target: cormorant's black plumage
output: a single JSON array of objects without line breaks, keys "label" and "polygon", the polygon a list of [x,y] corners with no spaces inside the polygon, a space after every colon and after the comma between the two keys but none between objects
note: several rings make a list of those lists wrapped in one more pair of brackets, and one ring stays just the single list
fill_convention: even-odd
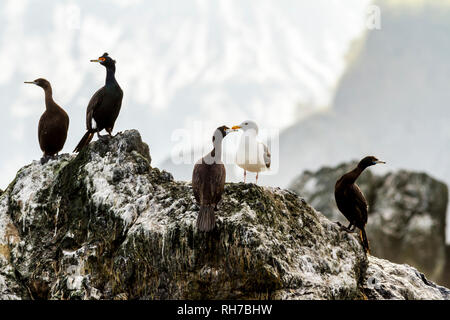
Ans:
[{"label": "cormorant's black plumage", "polygon": [[367,167],[380,163],[385,163],[372,156],[368,156],[361,160],[355,169],[345,174],[336,182],[335,189],[335,199],[338,208],[348,220],[350,223],[346,229],[350,231],[356,226],[360,229],[360,234],[363,245],[366,252],[369,252],[369,245],[365,231],[365,227],[368,217],[368,204],[362,192],[356,183],[357,179],[360,175]]},{"label": "cormorant's black plumage", "polygon": [[213,138],[213,142],[214,146],[213,150],[197,162],[194,167],[192,178],[192,186],[194,195],[196,200],[200,205],[199,214],[197,220],[197,226],[198,230],[207,232],[213,230],[215,226],[215,214],[214,212],[222,196],[224,189],[226,174],[225,167],[221,160],[222,146],[222,140],[227,135],[229,128],[225,126],[223,126],[216,129]]},{"label": "cormorant's black plumage", "polygon": [[99,63],[106,67],[107,72],[105,86],[99,89],[92,97],[88,104],[86,116],[86,123],[87,131],[73,152],[78,152],[91,141],[95,133],[100,137],[99,132],[105,129],[111,137],[111,135],[115,122],[120,112],[123,95],[123,92],[115,78],[115,61],[109,57],[107,53],[104,53],[99,59],[90,61]]},{"label": "cormorant's black plumage", "polygon": [[51,86],[48,80],[40,78],[30,82],[24,82],[27,83],[34,84],[43,88],[45,93],[45,98],[46,110],[41,116],[38,127],[38,138],[41,150],[43,151],[43,157],[40,163],[44,163],[48,161],[50,157],[57,155],[63,148],[66,140],[69,124],[69,118],[67,114],[53,99]]}]

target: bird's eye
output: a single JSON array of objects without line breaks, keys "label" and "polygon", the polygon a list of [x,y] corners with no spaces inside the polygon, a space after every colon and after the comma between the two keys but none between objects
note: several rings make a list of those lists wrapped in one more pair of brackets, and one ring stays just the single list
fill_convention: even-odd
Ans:
[{"label": "bird's eye", "polygon": [[245,125],[248,125],[248,123],[245,123]]}]

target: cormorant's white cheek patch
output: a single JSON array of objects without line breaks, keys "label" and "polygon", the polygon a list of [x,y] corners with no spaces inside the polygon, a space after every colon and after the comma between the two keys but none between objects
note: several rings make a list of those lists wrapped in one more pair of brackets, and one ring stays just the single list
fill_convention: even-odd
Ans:
[{"label": "cormorant's white cheek patch", "polygon": [[91,123],[91,125],[93,129],[97,129],[97,125],[96,121],[92,118]]}]

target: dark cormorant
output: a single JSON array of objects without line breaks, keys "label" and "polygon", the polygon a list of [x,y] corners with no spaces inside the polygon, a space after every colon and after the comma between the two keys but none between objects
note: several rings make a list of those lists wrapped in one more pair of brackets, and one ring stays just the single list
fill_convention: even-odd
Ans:
[{"label": "dark cormorant", "polygon": [[369,245],[365,231],[365,227],[368,217],[368,204],[363,194],[358,186],[355,182],[360,175],[367,167],[381,163],[386,163],[372,156],[368,156],[361,160],[355,169],[345,174],[336,182],[335,189],[335,199],[338,208],[348,220],[350,223],[347,228],[343,227],[346,231],[353,231],[355,226],[360,229],[360,236],[365,250],[369,253]]},{"label": "dark cormorant", "polygon": [[40,78],[33,81],[24,82],[30,84],[34,84],[43,88],[45,93],[45,98],[46,110],[41,116],[38,127],[38,136],[40,147],[43,152],[43,157],[41,161],[42,164],[46,163],[50,158],[58,154],[63,149],[67,136],[69,124],[69,118],[66,112],[53,100],[52,93],[52,89],[50,83],[46,79]]},{"label": "dark cormorant", "polygon": [[96,132],[99,138],[104,138],[98,133],[104,129],[105,129],[110,137],[115,123],[120,111],[123,96],[123,92],[115,78],[115,61],[109,57],[106,52],[102,56],[95,60],[91,60],[91,62],[97,62],[106,67],[107,72],[106,77],[105,86],[98,90],[92,97],[87,107],[86,120],[87,131],[73,152],[78,152],[91,141]]},{"label": "dark cormorant", "polygon": [[222,150],[222,140],[229,132],[234,131],[225,126],[221,126],[215,130],[214,135],[212,139],[214,148],[211,152],[206,155],[195,164],[192,177],[192,186],[194,195],[196,200],[200,205],[199,214],[197,220],[197,226],[198,230],[207,232],[213,230],[215,226],[215,215],[214,211],[217,207],[223,193],[226,175],[225,166],[221,160]]}]

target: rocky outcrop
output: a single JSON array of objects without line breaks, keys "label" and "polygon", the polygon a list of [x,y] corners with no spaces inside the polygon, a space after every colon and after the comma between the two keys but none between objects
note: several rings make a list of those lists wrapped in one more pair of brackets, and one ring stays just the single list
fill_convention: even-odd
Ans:
[{"label": "rocky outcrop", "polygon": [[248,184],[227,184],[217,215],[217,228],[209,234],[197,232],[195,225],[198,209],[189,183],[174,181],[170,173],[152,167],[148,148],[137,131],[132,130],[118,135],[108,141],[95,142],[77,155],[64,155],[43,165],[36,161],[20,170],[15,179],[0,198],[0,299],[214,299],[258,298],[283,299],[354,299],[379,298],[450,299],[450,291],[430,282],[414,268],[374,258],[367,259],[357,236],[342,231],[332,222],[291,191]]},{"label": "rocky outcrop", "polygon": [[[423,173],[418,173],[401,170],[383,175],[374,175],[370,170],[366,170],[357,181],[365,194],[369,204],[369,215],[367,231],[372,253],[376,256],[382,257],[398,263],[405,263],[415,266],[435,281],[446,284],[450,283],[449,274],[444,272],[444,267],[446,259],[445,244],[445,231],[448,196],[447,185]],[[326,167],[314,172],[307,171],[298,177],[289,188],[304,197],[314,207],[332,220],[348,223],[344,216],[337,209],[334,198],[334,184],[341,175],[355,167],[357,162],[347,163],[334,168]]]},{"label": "rocky outcrop", "polygon": [[[421,299],[432,300],[445,298],[450,299],[449,290],[443,287],[437,285],[427,280],[424,274],[405,264],[401,265],[393,263],[389,261],[370,256],[369,259],[369,267],[366,274],[367,282],[364,288],[364,292],[367,298],[373,300],[380,300],[385,299],[394,300],[414,300]],[[405,280],[407,284],[405,289]]]}]

